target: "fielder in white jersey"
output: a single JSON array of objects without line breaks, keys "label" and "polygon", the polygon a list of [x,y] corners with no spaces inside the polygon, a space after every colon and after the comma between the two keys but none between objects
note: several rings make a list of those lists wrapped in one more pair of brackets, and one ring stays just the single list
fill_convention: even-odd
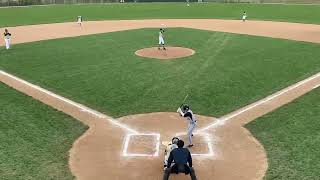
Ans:
[{"label": "fielder in white jersey", "polygon": [[179,138],[175,137],[173,138],[172,139],[172,140],[170,144],[168,144],[165,150],[165,155],[164,164],[164,168],[166,168],[168,163],[168,158],[169,160],[170,153],[173,149],[178,148],[177,144],[179,140]]},{"label": "fielder in white jersey", "polygon": [[165,50],[166,50],[165,46],[164,35],[164,29],[161,28],[159,32],[159,43],[158,47],[159,51],[161,46],[162,47],[164,51]]},{"label": "fielder in white jersey", "polygon": [[7,29],[5,29],[4,36],[6,49],[10,49],[11,37],[11,33],[9,33]]},{"label": "fielder in white jersey", "polygon": [[247,17],[247,16],[246,12],[243,12],[242,21],[245,22]]},{"label": "fielder in white jersey", "polygon": [[182,106],[178,108],[177,112],[183,117],[184,117],[189,121],[188,125],[187,136],[188,134],[189,143],[188,147],[192,147],[193,145],[192,140],[193,132],[197,124],[197,120],[196,120],[195,116],[188,105],[182,105]]},{"label": "fielder in white jersey", "polygon": [[81,26],[83,21],[82,16],[78,16],[77,19],[77,23]]}]

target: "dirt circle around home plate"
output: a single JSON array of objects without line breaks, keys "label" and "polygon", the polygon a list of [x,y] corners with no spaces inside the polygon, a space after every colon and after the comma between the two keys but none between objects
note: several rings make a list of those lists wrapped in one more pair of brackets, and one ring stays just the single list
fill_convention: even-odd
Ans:
[{"label": "dirt circle around home plate", "polygon": [[146,48],[138,50],[134,53],[138,56],[155,59],[165,60],[176,59],[191,56],[195,54],[195,52],[193,49],[182,47],[177,47],[167,46],[166,49],[155,47]]}]

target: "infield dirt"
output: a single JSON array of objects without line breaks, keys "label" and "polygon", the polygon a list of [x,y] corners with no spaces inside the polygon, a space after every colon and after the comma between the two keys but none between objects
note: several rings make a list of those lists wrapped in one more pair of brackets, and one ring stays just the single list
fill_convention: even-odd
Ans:
[{"label": "infield dirt", "polygon": [[[145,179],[150,180],[161,179],[162,174],[163,148],[161,145],[159,157],[122,157],[123,141],[129,130],[115,126],[108,116],[99,116],[98,112],[78,105],[67,100],[42,91],[36,86],[31,85],[0,71],[0,80],[12,87],[74,117],[90,127],[88,131],[75,142],[70,152],[70,169],[77,179],[114,179],[127,179]],[[194,166],[199,179],[213,179],[226,180],[235,179],[239,180],[262,179],[267,169],[267,161],[266,154],[263,148],[242,125],[283,105],[308,92],[320,84],[320,73],[309,79],[287,88],[253,104],[247,106],[228,115],[218,118],[199,116],[199,129],[215,125],[205,130],[211,140],[214,153],[210,156],[194,156]],[[259,21],[249,21],[244,23],[240,21],[228,20],[137,20],[127,21],[118,21],[85,22],[82,28],[73,23],[64,23],[15,27],[9,29],[13,35],[13,43],[19,43],[99,33],[141,28],[159,27],[161,23],[169,27],[183,27],[263,36],[320,43],[320,25]],[[168,112],[156,113],[127,116],[114,120],[140,132],[158,132],[161,136],[161,141],[168,141],[176,133],[185,132],[186,124],[177,114]],[[202,137],[195,134],[195,147],[190,150],[194,153],[205,153],[208,149],[206,142]],[[144,145],[131,148],[132,151],[136,151],[149,153],[155,149],[146,149]],[[183,175],[171,177],[171,179],[188,179]],[[152,144],[152,140],[145,141]],[[4,45],[1,40],[0,45]]]}]

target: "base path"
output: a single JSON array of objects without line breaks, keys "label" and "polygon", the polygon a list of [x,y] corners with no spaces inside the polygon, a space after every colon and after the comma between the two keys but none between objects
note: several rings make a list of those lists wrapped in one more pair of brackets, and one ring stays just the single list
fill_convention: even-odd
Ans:
[{"label": "base path", "polygon": [[[162,174],[163,148],[159,143],[168,140],[178,132],[183,139],[186,125],[176,113],[156,113],[128,116],[117,119],[108,116],[34,85],[0,70],[0,81],[14,88],[79,120],[91,128],[77,140],[70,151],[70,169],[77,179],[90,180],[115,179],[124,180],[139,179],[150,180],[161,179]],[[259,101],[220,118],[199,116],[199,125],[194,137],[196,146],[190,150],[194,155],[194,163],[197,174],[200,180],[213,179],[225,180],[234,179],[241,180],[262,179],[267,169],[267,163],[266,154],[263,148],[250,134],[243,125],[299,97],[320,85],[320,73],[282,90]],[[136,20],[85,22],[82,28],[73,23],[64,23],[13,27],[9,29],[13,35],[13,43],[20,43],[51,39],[125,30],[152,27],[157,28],[164,24],[168,27],[183,27],[271,37],[310,42],[320,43],[320,25],[260,21],[250,21],[244,22],[233,20],[209,20],[205,19],[199,20],[172,20]],[[178,176],[172,176],[172,180],[188,179],[183,175]],[[130,154],[139,154],[151,156],[130,156]],[[4,45],[1,40],[0,45]]]},{"label": "base path", "polygon": [[[20,26],[8,28],[12,35],[12,42],[13,44],[60,38],[67,37],[73,37],[77,36],[101,33],[143,28],[157,28],[165,26],[166,27],[182,27],[199,29],[243,34],[262,36],[310,42],[320,43],[320,25],[282,22],[262,21],[248,21],[244,22],[237,20],[198,19],[157,19],[153,20],[126,20],[92,21],[84,22],[82,28],[74,22],[36,25]],[[0,41],[0,46],[4,45],[4,41]],[[4,32],[4,28],[0,28],[0,32]]]},{"label": "base path", "polygon": [[[91,128],[75,142],[70,152],[70,167],[73,174],[79,179],[89,180],[94,179],[98,180],[109,179],[145,179],[150,180],[161,179],[163,155],[152,157],[129,157],[123,156],[124,140],[129,135],[133,135],[129,141],[128,151],[134,153],[153,154],[156,148],[155,146],[157,139],[143,135],[152,132],[158,132],[161,136],[160,141],[167,141],[177,133],[185,130],[186,125],[176,113],[158,113],[128,116],[115,120],[110,117],[48,91],[0,70],[0,81],[36,99],[78,119]],[[194,144],[197,145],[190,150],[194,154],[194,166],[197,171],[198,179],[218,179],[222,180],[237,179],[241,180],[256,179],[262,179],[267,169],[267,161],[265,152],[263,148],[250,134],[242,125],[281,106],[310,91],[320,85],[320,73],[305,80],[293,85],[259,101],[218,119],[201,116],[199,116],[199,125],[194,137]],[[181,180],[186,178],[184,175],[174,176],[170,179],[175,180]],[[163,152],[164,148],[162,145],[159,152]],[[184,134],[178,135],[186,140]],[[214,152],[210,153],[210,148]],[[145,134],[138,134],[142,132]]]}]

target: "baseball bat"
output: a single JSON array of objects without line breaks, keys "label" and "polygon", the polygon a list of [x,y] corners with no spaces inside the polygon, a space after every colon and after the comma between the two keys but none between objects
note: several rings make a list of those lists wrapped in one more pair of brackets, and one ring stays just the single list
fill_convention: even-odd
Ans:
[{"label": "baseball bat", "polygon": [[180,107],[183,105],[188,97],[188,94],[187,94],[184,99]]}]

